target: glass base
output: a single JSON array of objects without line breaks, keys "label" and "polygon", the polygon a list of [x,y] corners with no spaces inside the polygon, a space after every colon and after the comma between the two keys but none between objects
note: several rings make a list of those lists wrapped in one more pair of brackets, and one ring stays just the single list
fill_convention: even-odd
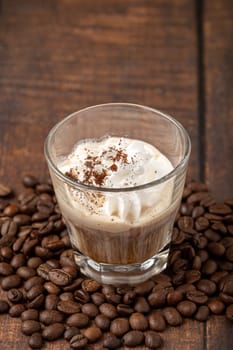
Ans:
[{"label": "glass base", "polygon": [[76,251],[74,251],[74,257],[76,264],[80,267],[80,271],[85,275],[103,284],[122,285],[135,285],[143,282],[149,279],[154,275],[158,274],[166,268],[168,259],[169,250],[166,246],[166,249],[149,259],[142,263],[138,263],[122,265],[112,264],[98,263]]}]

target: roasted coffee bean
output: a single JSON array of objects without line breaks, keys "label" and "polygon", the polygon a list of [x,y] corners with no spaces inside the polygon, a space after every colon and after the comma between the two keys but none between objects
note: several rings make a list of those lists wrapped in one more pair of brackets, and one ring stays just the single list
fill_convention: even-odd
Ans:
[{"label": "roasted coffee bean", "polygon": [[222,233],[225,234],[227,233],[227,227],[221,222],[214,222],[211,226],[212,229],[214,230]]},{"label": "roasted coffee bean", "polygon": [[65,293],[61,293],[59,297],[61,301],[71,301],[69,300],[73,301],[73,294],[70,292],[63,292]]},{"label": "roasted coffee bean", "polygon": [[96,281],[91,279],[85,279],[82,283],[82,289],[86,292],[96,292],[100,289],[101,285]]},{"label": "roasted coffee bean", "polygon": [[22,279],[26,280],[30,279],[30,278],[35,276],[36,272],[35,269],[31,268],[27,266],[22,266],[18,268],[16,272]]},{"label": "roasted coffee bean", "polygon": [[43,345],[43,339],[41,334],[39,333],[35,333],[31,335],[28,341],[29,346],[33,349],[41,349]]},{"label": "roasted coffee bean", "polygon": [[81,307],[80,304],[72,300],[67,300],[65,301],[59,301],[57,305],[57,309],[62,312],[68,314],[72,314],[80,312]]},{"label": "roasted coffee bean", "polygon": [[170,291],[169,293],[168,291],[167,297],[167,301],[168,305],[177,305],[181,300],[182,302],[183,297],[183,293],[179,291]]},{"label": "roasted coffee bean", "polygon": [[50,276],[49,278],[49,271],[52,269],[48,264],[44,263],[40,265],[37,269],[37,274],[41,277],[46,280],[49,280]]},{"label": "roasted coffee bean", "polygon": [[34,333],[39,332],[41,331],[41,327],[40,322],[33,320],[26,320],[22,322],[21,329],[22,333],[26,335],[32,335]]},{"label": "roasted coffee bean", "polygon": [[35,277],[32,277],[26,281],[25,280],[24,287],[26,291],[28,291],[34,286],[40,284],[41,284],[45,281],[44,280],[43,278],[38,276],[33,276]]},{"label": "roasted coffee bean", "polygon": [[24,175],[23,179],[22,181],[24,186],[27,187],[35,187],[39,182],[35,176],[28,174],[29,175]]},{"label": "roasted coffee bean", "polygon": [[200,291],[194,290],[196,291],[190,291],[186,293],[186,295],[187,299],[197,304],[205,304],[208,300],[208,298],[206,294],[201,291]]},{"label": "roasted coffee bean", "polygon": [[87,303],[87,304],[82,305],[82,313],[86,314],[87,316],[91,318],[95,318],[99,313],[99,309],[98,308],[95,304],[91,303]]},{"label": "roasted coffee bean", "polygon": [[153,288],[155,284],[152,280],[151,280],[144,282],[136,286],[134,290],[135,290],[135,292],[141,296],[143,296],[149,294]]},{"label": "roasted coffee bean", "polygon": [[111,323],[110,328],[110,332],[117,336],[121,337],[122,336],[129,331],[129,323],[128,319],[124,318],[115,318]]},{"label": "roasted coffee bean", "polygon": [[182,229],[182,231],[187,233],[192,232],[193,226],[193,221],[192,217],[188,216],[183,216],[179,218],[178,222],[178,226],[181,231]]},{"label": "roasted coffee bean", "polygon": [[145,344],[148,348],[155,349],[161,347],[163,343],[161,336],[157,333],[152,331],[149,331],[145,333]]},{"label": "roasted coffee bean", "polygon": [[204,305],[200,305],[202,306],[199,306],[195,315],[195,319],[198,321],[206,321],[208,319],[209,315],[209,310],[208,306]]},{"label": "roasted coffee bean", "polygon": [[27,306],[29,307],[27,308],[33,308],[37,309],[41,307],[44,303],[45,297],[43,294],[38,295],[35,299],[34,299],[29,302]]},{"label": "roasted coffee bean", "polygon": [[75,300],[76,300],[81,303],[86,303],[90,301],[90,295],[88,294],[89,293],[82,290],[77,290],[74,292],[74,296]]},{"label": "roasted coffee bean", "polygon": [[220,280],[219,287],[220,291],[232,296],[233,296],[233,273],[223,276],[222,279]]},{"label": "roasted coffee bean", "polygon": [[41,322],[46,325],[49,325],[53,323],[62,323],[64,319],[64,314],[62,312],[55,310],[44,310],[40,313],[39,317],[40,321]]},{"label": "roasted coffee bean", "polygon": [[226,310],[226,315],[227,319],[230,319],[228,320],[233,321],[233,304],[232,304],[228,306]]},{"label": "roasted coffee bean", "polygon": [[1,282],[1,286],[3,290],[9,290],[13,288],[17,288],[20,287],[21,283],[21,279],[19,275],[13,274],[14,275],[10,275],[3,278]]},{"label": "roasted coffee bean", "polygon": [[92,294],[91,297],[93,303],[98,306],[104,303],[105,302],[105,298],[103,294],[99,292],[96,292]]},{"label": "roasted coffee bean", "polygon": [[12,217],[18,213],[19,211],[19,207],[17,205],[13,204],[10,204],[6,206],[3,212],[3,214],[7,216]]},{"label": "roasted coffee bean", "polygon": [[100,305],[99,309],[101,313],[111,319],[114,319],[118,314],[115,306],[109,303],[105,303],[101,305]]},{"label": "roasted coffee bean", "polygon": [[44,282],[44,287],[47,292],[51,294],[59,294],[61,290],[60,287],[56,286],[54,283],[50,282],[46,282],[45,284]]},{"label": "roasted coffee bean", "polygon": [[179,312],[173,307],[165,307],[163,310],[163,315],[167,323],[172,326],[178,326],[182,324],[182,318]]},{"label": "roasted coffee bean", "polygon": [[205,250],[203,249],[201,249],[197,251],[197,256],[199,256],[201,260],[202,264],[203,263],[207,261],[209,257],[209,253]]},{"label": "roasted coffee bean", "polygon": [[49,249],[41,247],[42,246],[36,246],[35,249],[35,255],[41,257],[42,259],[49,258],[53,256],[53,253],[49,251]]},{"label": "roasted coffee bean", "polygon": [[148,300],[148,301],[151,306],[156,308],[161,307],[165,304],[167,295],[168,292],[163,288],[160,288],[160,289],[156,291],[149,295]]},{"label": "roasted coffee bean", "polygon": [[96,326],[90,326],[89,328],[85,329],[83,335],[84,333],[84,335],[88,340],[88,341],[92,343],[97,341],[102,335],[102,332],[100,328]]},{"label": "roasted coffee bean", "polygon": [[50,294],[45,297],[44,305],[45,303],[45,309],[48,310],[55,310],[57,307],[57,305],[59,301],[59,297],[55,294]]},{"label": "roasted coffee bean", "polygon": [[209,226],[209,222],[207,218],[205,217],[198,217],[195,222],[195,228],[197,231],[201,231],[206,230]]},{"label": "roasted coffee bean", "polygon": [[23,214],[19,214],[15,215],[13,219],[15,223],[19,225],[19,226],[28,225],[29,225],[31,221],[31,217],[29,215]]},{"label": "roasted coffee bean", "polygon": [[192,217],[195,219],[203,215],[205,211],[203,207],[201,206],[198,206],[194,207],[194,208],[192,212]]},{"label": "roasted coffee bean", "polygon": [[[148,313],[150,311],[150,307],[148,302],[147,301],[145,297],[137,297],[135,302],[134,305],[134,310],[138,312],[144,313]],[[130,309],[131,308],[127,309],[130,310]],[[123,304],[126,305],[128,304]]]},{"label": "roasted coffee bean", "polygon": [[123,300],[124,304],[128,304],[128,305],[133,303],[136,297],[136,292],[133,290],[131,290],[127,292],[126,293],[123,298]]},{"label": "roasted coffee bean", "polygon": [[185,317],[190,317],[195,313],[197,308],[195,303],[192,302],[187,300],[183,300],[185,301],[181,301],[177,306],[177,310],[181,313],[180,314]]},{"label": "roasted coffee bean", "polygon": [[88,341],[88,339],[82,334],[78,334],[74,336],[73,336],[70,341],[71,350],[72,349],[82,349],[87,345]]},{"label": "roasted coffee bean", "polygon": [[87,326],[89,322],[89,317],[87,315],[80,313],[76,313],[68,317],[68,319],[66,321],[67,325],[70,326],[74,326],[79,328],[83,328]]},{"label": "roasted coffee bean", "polygon": [[207,245],[207,246],[208,251],[213,255],[219,257],[219,256],[223,256],[225,252],[225,247],[220,243],[216,242],[212,242]]},{"label": "roasted coffee bean", "polygon": [[208,307],[213,314],[219,314],[223,313],[223,312],[225,308],[225,307],[224,303],[220,300],[216,299],[213,299],[208,301]]},{"label": "roasted coffee bean", "polygon": [[203,292],[209,296],[214,294],[216,292],[217,288],[215,283],[207,279],[202,279],[198,281],[196,285],[198,289],[199,290]]},{"label": "roasted coffee bean", "polygon": [[202,262],[200,257],[196,255],[193,260],[192,263],[192,269],[196,270],[200,270],[202,265]]},{"label": "roasted coffee bean", "polygon": [[12,266],[9,263],[5,262],[0,262],[0,275],[4,276],[8,276],[14,273]]},{"label": "roasted coffee bean", "polygon": [[38,239],[36,238],[32,239],[30,239],[26,240],[24,244],[22,249],[24,254],[24,255],[28,256],[27,255],[31,254],[31,253],[38,243]]},{"label": "roasted coffee bean", "polygon": [[134,313],[130,316],[129,321],[130,325],[133,330],[137,330],[144,331],[148,328],[148,322],[147,318],[142,314],[137,312],[135,313]]},{"label": "roasted coffee bean", "polygon": [[22,304],[15,304],[11,306],[9,310],[9,315],[12,317],[18,317],[23,313],[21,312],[25,311],[25,306]]},{"label": "roasted coffee bean", "polygon": [[33,286],[32,286],[27,293],[27,299],[31,301],[32,300],[39,296],[40,295],[44,292],[44,286],[40,284],[38,284]]},{"label": "roasted coffee bean", "polygon": [[47,340],[49,341],[53,341],[61,337],[63,334],[65,330],[65,328],[63,324],[61,323],[54,323],[44,328],[42,333],[42,337]]},{"label": "roasted coffee bean", "polygon": [[209,259],[203,263],[202,268],[202,272],[207,275],[211,275],[212,274],[216,271],[218,267],[216,261],[211,259]]},{"label": "roasted coffee bean", "polygon": [[205,231],[204,234],[207,239],[212,242],[217,242],[219,241],[221,237],[218,233],[211,229],[209,229]]},{"label": "roasted coffee bean", "polygon": [[37,269],[43,262],[43,260],[39,257],[32,257],[28,259],[27,264],[28,267],[33,269]]},{"label": "roasted coffee bean", "polygon": [[106,301],[110,303],[117,304],[121,303],[122,299],[121,295],[114,293],[110,293],[105,295],[106,299]]},{"label": "roasted coffee bean", "polygon": [[196,289],[196,287],[192,284],[188,283],[184,283],[186,284],[183,284],[177,287],[176,290],[177,291],[181,292],[184,296],[187,292],[191,291],[195,291]]},{"label": "roasted coffee bean", "polygon": [[0,256],[5,259],[8,260],[12,259],[13,255],[13,251],[12,251],[11,247],[5,246],[6,247],[1,247],[0,250]]},{"label": "roasted coffee bean", "polygon": [[118,304],[116,309],[117,309],[118,314],[121,316],[127,316],[131,315],[134,311],[135,310],[128,305],[126,304]]},{"label": "roasted coffee bean", "polygon": [[110,320],[109,318],[102,314],[100,314],[95,317],[95,323],[100,329],[104,330],[108,330],[110,326],[111,321]]},{"label": "roasted coffee bean", "polygon": [[72,276],[72,280],[73,279],[77,278],[78,274],[78,269],[74,266],[64,266],[63,268],[63,272],[64,271],[71,275]]},{"label": "roasted coffee bean", "polygon": [[50,281],[59,286],[65,286],[71,283],[72,279],[72,276],[66,272],[61,269],[53,269],[48,272],[49,277]]},{"label": "roasted coffee bean", "polygon": [[12,189],[7,185],[3,183],[0,183],[0,197],[6,197],[12,193]]},{"label": "roasted coffee bean", "polygon": [[130,331],[123,336],[123,344],[130,347],[134,347],[139,345],[143,343],[144,339],[144,335],[143,332],[134,330],[132,331]]},{"label": "roasted coffee bean", "polygon": [[69,341],[71,338],[78,334],[80,334],[80,330],[76,327],[68,327],[65,332],[64,334],[64,338]]},{"label": "roasted coffee bean", "polygon": [[227,248],[225,254],[226,258],[230,261],[233,262],[233,246],[231,246]]},{"label": "roasted coffee bean", "polygon": [[220,292],[219,295],[220,300],[226,305],[233,304],[233,296],[228,295],[224,293]]},{"label": "roasted coffee bean", "polygon": [[149,324],[150,329],[155,331],[162,332],[166,329],[166,322],[162,313],[163,312],[157,311],[153,311],[149,316],[148,318]]},{"label": "roasted coffee bean", "polygon": [[209,212],[214,214],[225,215],[230,214],[231,212],[231,208],[226,204],[216,204],[209,207]]},{"label": "roasted coffee bean", "polygon": [[36,192],[39,193],[44,193],[53,194],[54,192],[52,186],[52,185],[44,183],[45,184],[37,184],[36,187]]},{"label": "roasted coffee bean", "polygon": [[[66,292],[73,292],[74,290],[74,294],[75,293],[77,289],[77,293],[78,292],[77,288],[79,288],[81,283],[82,283],[83,279],[84,278],[78,278],[70,284],[62,288]],[[88,293],[83,291],[84,290],[80,290],[83,294],[84,295],[88,296],[89,300],[90,300],[89,294]]]},{"label": "roasted coffee bean", "polygon": [[105,339],[103,344],[104,346],[105,347],[109,349],[115,349],[119,348],[121,344],[121,340],[118,338],[113,334],[109,334],[106,339]]},{"label": "roasted coffee bean", "polygon": [[35,309],[29,309],[24,311],[23,311],[21,315],[21,320],[24,321],[29,320],[33,320],[38,321],[39,319],[39,311]]},{"label": "roasted coffee bean", "polygon": [[18,289],[14,288],[9,290],[8,289],[7,296],[8,300],[13,303],[18,303],[22,301],[23,301],[24,297],[23,293]]},{"label": "roasted coffee bean", "polygon": [[186,270],[185,275],[186,283],[194,283],[200,280],[201,276],[201,272],[197,270],[193,270],[195,269],[187,271]]},{"label": "roasted coffee bean", "polygon": [[7,313],[9,309],[9,305],[7,301],[3,300],[0,300],[0,314]]}]

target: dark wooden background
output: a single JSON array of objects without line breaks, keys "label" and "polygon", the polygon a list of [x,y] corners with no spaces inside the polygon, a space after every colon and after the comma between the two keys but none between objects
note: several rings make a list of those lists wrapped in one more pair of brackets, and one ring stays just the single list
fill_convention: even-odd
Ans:
[{"label": "dark wooden background", "polygon": [[[232,0],[64,0],[0,0],[0,181],[7,182],[20,189],[21,176],[25,173],[33,173],[43,180],[48,175],[43,153],[43,142],[52,125],[70,113],[83,107],[100,103],[122,101],[148,105],[169,113],[178,119],[189,131],[192,142],[192,154],[190,164],[190,173],[193,178],[204,180],[218,199],[233,196],[232,176],[233,172],[233,109],[232,105],[233,71],[232,67],[233,57],[233,4]],[[164,350],[232,350],[233,338],[232,325],[222,317],[213,317],[205,324],[187,320],[181,328],[169,328],[163,335],[166,339]],[[27,349],[26,340],[20,333],[20,322],[5,316],[0,316],[0,349],[5,350]],[[68,349],[64,342],[47,345],[46,349]]]}]

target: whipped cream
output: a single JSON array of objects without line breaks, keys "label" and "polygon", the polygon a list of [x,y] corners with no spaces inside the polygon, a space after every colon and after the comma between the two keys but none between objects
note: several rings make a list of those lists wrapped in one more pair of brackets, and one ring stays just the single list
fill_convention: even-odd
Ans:
[{"label": "whipped cream", "polygon": [[[85,190],[78,190],[67,186],[67,195],[69,199],[69,205],[79,210],[83,216],[87,216],[91,214],[90,220],[103,220],[111,222],[127,222],[133,224],[138,223],[147,217],[146,222],[149,215],[152,219],[167,208],[171,202],[171,198],[173,189],[173,181],[171,180],[162,184],[139,190],[124,192],[111,192],[111,188],[122,189],[147,184],[164,176],[173,170],[173,166],[166,156],[162,154],[159,150],[150,144],[140,140],[121,137],[112,137],[108,136],[97,140],[95,139],[87,139],[77,144],[69,155],[62,161],[58,165],[59,169],[66,175],[79,183],[96,186],[100,188],[100,192]],[[109,192],[101,192],[101,187],[109,188]]]}]

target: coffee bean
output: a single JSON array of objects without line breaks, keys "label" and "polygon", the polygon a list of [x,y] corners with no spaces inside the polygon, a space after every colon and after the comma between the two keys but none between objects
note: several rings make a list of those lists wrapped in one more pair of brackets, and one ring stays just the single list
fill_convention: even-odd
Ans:
[{"label": "coffee bean", "polygon": [[98,306],[104,303],[105,302],[105,298],[103,294],[99,292],[96,292],[92,294],[91,297],[92,300],[94,304]]},{"label": "coffee bean", "polygon": [[27,308],[33,308],[37,309],[41,307],[44,303],[45,297],[43,294],[41,294],[36,297],[36,298],[29,302],[27,306],[29,307]]},{"label": "coffee bean", "polygon": [[148,321],[146,317],[142,314],[137,312],[135,313],[134,313],[130,316],[129,321],[130,325],[132,329],[137,330],[143,331],[147,329],[148,327]]},{"label": "coffee bean", "polygon": [[122,299],[121,295],[114,293],[110,293],[105,295],[106,299],[106,301],[110,303],[117,304],[121,303],[121,299]]},{"label": "coffee bean", "polygon": [[148,300],[149,303],[152,307],[156,308],[161,307],[165,304],[167,295],[167,291],[164,289],[162,288],[158,290],[149,295]]},{"label": "coffee bean", "polygon": [[95,323],[100,329],[104,330],[108,330],[110,326],[110,322],[111,322],[109,318],[102,314],[98,314],[100,315],[97,315],[95,319]]},{"label": "coffee bean", "polygon": [[209,275],[213,274],[217,269],[218,267],[216,261],[211,259],[209,259],[203,263],[202,270],[203,273]]},{"label": "coffee bean", "polygon": [[43,183],[45,184],[37,184],[36,187],[36,192],[39,193],[45,193],[52,194],[54,193],[53,190],[52,186],[49,184]]},{"label": "coffee bean", "polygon": [[67,328],[64,334],[64,338],[69,341],[70,339],[71,341],[71,338],[78,334],[80,334],[80,330],[76,327],[71,327]]},{"label": "coffee bean", "polygon": [[214,294],[216,292],[217,288],[215,283],[207,279],[200,279],[202,280],[198,281],[197,286],[198,289],[203,292],[209,296]]},{"label": "coffee bean", "polygon": [[204,305],[200,305],[202,306],[199,306],[195,315],[195,319],[198,321],[206,321],[208,319],[209,315],[209,310],[208,306]]},{"label": "coffee bean", "polygon": [[13,251],[12,251],[11,247],[5,246],[6,247],[1,247],[0,250],[0,256],[5,259],[8,260],[12,259],[13,255]]},{"label": "coffee bean", "polygon": [[24,175],[23,179],[22,181],[24,186],[27,187],[35,187],[39,182],[35,176],[28,174],[29,175]]},{"label": "coffee bean", "polygon": [[[73,291],[78,293],[78,290],[76,291],[77,287],[78,289],[79,287],[83,280],[83,278],[78,278],[70,284],[64,287],[63,288],[64,291],[69,292],[73,292]],[[90,299],[89,295],[88,293],[83,291],[84,290],[79,290],[81,292],[83,296],[85,295],[88,299],[89,297],[88,302]]]},{"label": "coffee bean", "polygon": [[19,214],[15,215],[13,219],[15,223],[19,225],[19,226],[28,225],[29,225],[31,221],[31,217],[29,215],[23,214]]},{"label": "coffee bean", "polygon": [[134,347],[139,345],[143,343],[144,339],[144,335],[143,332],[135,330],[131,331],[130,331],[123,336],[123,344],[130,347]]},{"label": "coffee bean", "polygon": [[166,322],[163,315],[160,311],[153,311],[149,316],[148,318],[149,324],[150,329],[155,331],[162,332],[166,329]]},{"label": "coffee bean", "polygon": [[161,336],[159,334],[152,331],[149,331],[145,333],[145,345],[149,348],[155,349],[161,347],[163,342]]},{"label": "coffee bean", "polygon": [[50,294],[45,297],[45,301],[44,302],[46,311],[47,310],[55,310],[57,307],[57,305],[59,301],[59,297],[55,294]]},{"label": "coffee bean", "polygon": [[[147,301],[145,297],[137,297],[134,304],[134,310],[138,312],[144,313],[148,313],[150,311],[150,307],[148,302]],[[127,309],[130,310],[130,309],[131,308]],[[125,303],[124,305],[126,305]]]},{"label": "coffee bean", "polygon": [[201,231],[206,230],[209,226],[209,222],[207,218],[205,217],[198,217],[195,222],[195,228],[197,231]]},{"label": "coffee bean", "polygon": [[220,300],[226,305],[232,304],[233,302],[233,296],[228,295],[224,293],[220,292],[219,295]]},{"label": "coffee bean", "polygon": [[228,306],[226,310],[226,315],[227,319],[230,319],[228,320],[233,321],[233,304],[232,304]]},{"label": "coffee bean", "polygon": [[201,258],[197,255],[196,255],[193,260],[192,265],[192,269],[197,270],[201,270],[202,263]]},{"label": "coffee bean", "polygon": [[88,293],[89,292],[86,292],[82,290],[77,290],[74,292],[74,296],[75,300],[76,300],[81,303],[86,303],[90,301],[90,297]]},{"label": "coffee bean", "polygon": [[36,276],[29,278],[26,282],[25,280],[24,287],[26,291],[28,291],[34,286],[39,285],[37,284],[41,284],[45,281],[44,280],[42,277],[38,276]]},{"label": "coffee bean", "polygon": [[10,204],[6,206],[3,212],[3,214],[7,216],[12,217],[18,213],[19,211],[19,207],[17,205],[13,204]]},{"label": "coffee bean", "polygon": [[177,287],[176,291],[178,291],[182,293],[184,296],[187,292],[191,291],[195,291],[196,289],[196,287],[194,285],[189,283],[186,283]]},{"label": "coffee bean", "polygon": [[41,334],[39,333],[35,333],[31,335],[28,341],[29,346],[33,349],[41,349],[43,345],[43,339]]},{"label": "coffee bean", "polygon": [[95,342],[102,336],[102,332],[99,327],[95,326],[92,326],[84,330],[84,333],[83,333],[85,337],[90,341],[88,342]]},{"label": "coffee bean", "polygon": [[12,317],[18,317],[23,313],[21,312],[25,311],[25,306],[22,304],[15,304],[11,306],[9,310],[9,315]]},{"label": "coffee bean", "polygon": [[43,260],[39,257],[32,257],[28,259],[27,264],[28,267],[33,269],[37,269],[43,262]]},{"label": "coffee bean", "polygon": [[201,291],[197,291],[197,290],[195,291],[190,291],[186,293],[186,295],[187,299],[195,303],[200,304],[205,304],[208,300],[208,298],[206,294]]},{"label": "coffee bean", "polygon": [[151,280],[144,282],[136,286],[134,290],[135,290],[135,292],[141,296],[143,296],[149,294],[153,288],[155,284],[152,280]]},{"label": "coffee bean", "polygon": [[0,197],[6,197],[12,193],[12,189],[7,185],[3,183],[0,183]]},{"label": "coffee bean", "polygon": [[98,308],[95,304],[91,303],[87,303],[83,305],[82,306],[82,313],[86,314],[87,316],[91,318],[95,318],[99,313],[99,309]]},{"label": "coffee bean", "polygon": [[56,285],[61,286],[65,286],[71,283],[72,279],[71,275],[67,273],[61,269],[53,269],[48,272],[49,277],[50,281],[54,283]]},{"label": "coffee bean", "polygon": [[31,254],[31,253],[38,243],[38,239],[36,238],[34,239],[30,239],[26,240],[24,244],[22,249],[24,254],[24,255],[28,256],[27,255]]},{"label": "coffee bean", "polygon": [[131,290],[127,292],[126,293],[123,298],[124,305],[125,304],[132,304],[134,301],[136,297],[136,292],[133,290]]},{"label": "coffee bean", "polygon": [[209,230],[205,230],[204,234],[207,239],[212,242],[217,242],[219,241],[221,237],[218,233],[211,229],[207,229]]},{"label": "coffee bean", "polygon": [[82,284],[82,289],[86,292],[96,292],[100,289],[101,285],[96,281],[91,279],[85,279]]},{"label": "coffee bean", "polygon": [[64,316],[62,312],[55,310],[42,310],[44,311],[40,312],[39,318],[42,323],[46,325],[49,325],[53,323],[62,323],[64,319]]},{"label": "coffee bean", "polygon": [[182,324],[182,318],[179,312],[173,307],[165,307],[163,310],[163,315],[167,323],[172,326],[178,326]]},{"label": "coffee bean", "polygon": [[126,304],[118,304],[117,307],[117,311],[120,316],[127,316],[131,315],[134,311],[135,310],[128,305]]},{"label": "coffee bean", "polygon": [[226,258],[230,261],[233,262],[233,246],[231,246],[227,248],[225,254]]},{"label": "coffee bean", "polygon": [[0,275],[4,276],[8,276],[12,274],[13,274],[13,269],[11,265],[9,263],[5,262],[0,262]]},{"label": "coffee bean", "polygon": [[34,299],[44,292],[44,286],[40,284],[39,284],[32,286],[27,293],[27,299],[31,301],[32,300]]},{"label": "coffee bean", "polygon": [[225,234],[227,233],[227,227],[221,222],[214,222],[211,226],[212,229],[214,230],[222,233]]},{"label": "coffee bean", "polygon": [[201,272],[197,270],[193,270],[195,269],[187,271],[186,271],[185,275],[186,283],[194,283],[200,280],[201,276]]},{"label": "coffee bean", "polygon": [[76,313],[74,314],[73,314],[67,318],[66,322],[68,326],[74,326],[79,328],[83,328],[87,326],[89,322],[89,317],[87,315],[80,313]]},{"label": "coffee bean", "polygon": [[31,268],[27,266],[22,266],[18,268],[16,272],[22,279],[27,280],[32,277],[35,276],[36,272],[35,269]]},{"label": "coffee bean", "polygon": [[113,334],[109,334],[106,339],[105,339],[103,344],[105,348],[110,349],[116,349],[120,347],[121,345],[121,340],[118,338]]},{"label": "coffee bean", "polygon": [[203,215],[205,211],[203,207],[201,206],[198,206],[194,207],[194,208],[192,212],[192,217],[195,219]]},{"label": "coffee bean", "polygon": [[78,274],[78,269],[74,266],[64,266],[63,268],[63,272],[64,271],[71,275],[72,276],[72,280],[73,279],[77,278]]},{"label": "coffee bean", "polygon": [[208,244],[207,248],[209,252],[213,255],[218,257],[224,255],[225,251],[225,247],[220,243],[216,242],[212,242]]},{"label": "coffee bean", "polygon": [[185,301],[181,301],[177,306],[177,310],[181,313],[180,314],[185,317],[190,317],[195,313],[197,308],[195,303],[192,302],[187,300],[183,300]]},{"label": "coffee bean", "polygon": [[8,289],[7,296],[8,300],[13,303],[18,303],[22,301],[23,301],[24,297],[23,293],[18,289],[14,288],[9,290]]},{"label": "coffee bean", "polygon": [[209,212],[215,214],[226,215],[231,213],[231,209],[228,205],[224,204],[217,204],[210,206],[209,211]]},{"label": "coffee bean", "polygon": [[192,217],[188,216],[183,216],[181,217],[180,217],[178,221],[178,225],[179,229],[183,231],[183,232],[190,233],[192,232],[193,226],[193,221]]},{"label": "coffee bean", "polygon": [[233,274],[231,274],[223,276],[221,280],[220,279],[219,287],[220,291],[232,296],[233,296]]},{"label": "coffee bean", "polygon": [[129,323],[128,319],[124,318],[115,318],[111,323],[110,328],[110,332],[117,336],[121,337],[122,336],[129,331]]},{"label": "coffee bean", "polygon": [[22,333],[26,335],[32,335],[33,333],[40,332],[41,328],[41,326],[39,322],[34,320],[27,320],[22,322],[21,329]]},{"label": "coffee bean", "polygon": [[20,276],[16,275],[17,274],[14,274],[7,276],[3,278],[1,282],[1,286],[3,290],[8,290],[14,288],[18,288],[21,284],[21,280]]},{"label": "coffee bean", "polygon": [[0,300],[0,314],[7,313],[9,309],[9,304],[6,302],[8,301]]},{"label": "coffee bean", "polygon": [[224,311],[225,307],[224,303],[220,300],[214,299],[208,301],[208,307],[212,313],[216,314],[220,314]]},{"label": "coffee bean", "polygon": [[70,292],[63,292],[65,293],[61,293],[60,296],[59,295],[61,301],[74,301],[73,298],[73,294]]},{"label": "coffee bean", "polygon": [[38,321],[39,319],[39,311],[35,309],[29,309],[24,311],[23,311],[21,315],[21,320],[24,321],[29,320],[33,320]]},{"label": "coffee bean", "polygon": [[48,264],[44,263],[40,265],[37,269],[37,274],[41,277],[46,280],[49,280],[50,276],[49,278],[49,271],[52,269]]},{"label": "coffee bean", "polygon": [[115,306],[114,305],[107,303],[103,303],[105,304],[100,305],[99,309],[102,314],[111,319],[114,319],[118,314]]},{"label": "coffee bean", "polygon": [[65,301],[59,301],[57,305],[57,309],[62,312],[66,314],[72,314],[80,312],[81,307],[80,304],[72,300],[67,300]]},{"label": "coffee bean", "polygon": [[88,341],[88,339],[82,334],[78,334],[74,336],[73,336],[70,341],[71,350],[72,349],[82,349],[87,345]]},{"label": "coffee bean", "polygon": [[49,341],[53,341],[61,337],[63,334],[65,330],[65,328],[63,324],[61,323],[54,323],[50,325],[43,329],[42,336],[45,339]]},{"label": "coffee bean", "polygon": [[180,291],[170,291],[169,293],[168,291],[167,297],[167,301],[168,305],[177,305],[181,300],[182,302],[183,297],[183,293]]},{"label": "coffee bean", "polygon": [[46,282],[45,284],[44,282],[44,288],[48,293],[53,294],[59,294],[61,290],[60,287],[56,286],[54,283],[50,282]]}]

